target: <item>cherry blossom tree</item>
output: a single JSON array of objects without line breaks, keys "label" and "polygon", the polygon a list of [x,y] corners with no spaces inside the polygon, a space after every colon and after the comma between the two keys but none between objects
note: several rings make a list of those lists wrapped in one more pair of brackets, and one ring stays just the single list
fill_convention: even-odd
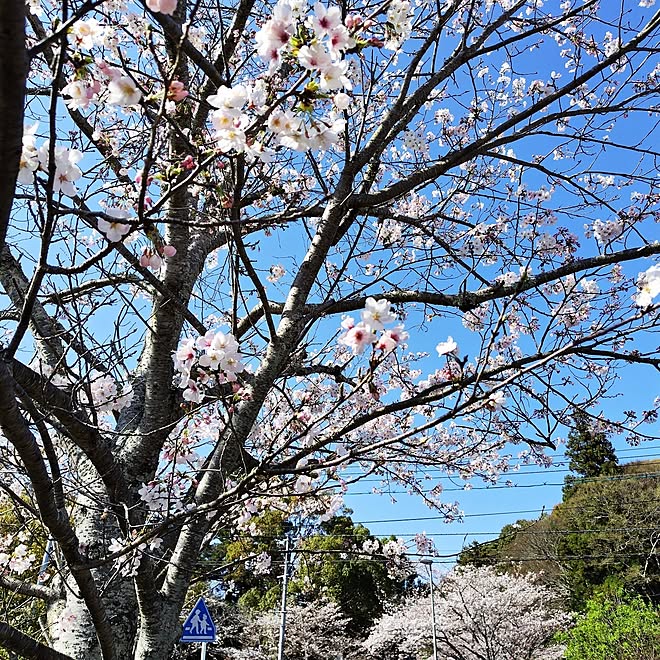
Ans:
[{"label": "cherry blossom tree", "polygon": [[[556,608],[557,597],[550,589],[535,583],[536,576],[532,574],[521,575],[499,574],[491,567],[470,568],[455,569],[443,578],[435,603],[436,617],[436,631],[439,657],[455,660],[518,660],[562,657],[562,649],[551,644],[551,638],[571,621],[571,616]],[[430,656],[432,647],[431,606],[430,599],[427,595],[410,599],[380,619],[363,645],[364,649],[376,658],[407,658],[425,660]]]},{"label": "cherry blossom tree", "polygon": [[[606,416],[596,404],[615,392],[622,368],[658,369],[654,346],[660,285],[656,132],[660,17],[649,0],[600,3],[595,0],[397,0],[308,4],[299,0],[4,0],[0,6],[0,284],[2,288],[0,383],[3,506],[13,507],[17,530],[0,538],[3,587],[45,603],[40,640],[29,637],[15,620],[0,622],[0,645],[31,658],[159,660],[170,656],[190,586],[209,573],[199,558],[217,533],[249,534],[254,520],[273,507],[293,517],[327,519],[340,509],[342,492],[367,475],[412,492],[449,517],[458,516],[458,505],[444,498],[434,468],[465,478],[494,479],[522,462],[543,463],[576,404],[599,426],[639,443],[652,435],[657,402],[637,399],[625,413]],[[406,550],[402,543],[391,542],[389,562]]]},{"label": "cherry blossom tree", "polygon": [[[287,632],[285,648],[285,657],[291,660],[323,660],[340,657],[346,651],[357,644],[346,633],[347,621],[336,604],[321,600],[302,605],[293,605],[287,609]],[[248,630],[253,632],[253,638],[261,639],[260,646],[266,657],[273,657],[277,654],[280,617],[278,613],[268,613],[257,617]]]}]

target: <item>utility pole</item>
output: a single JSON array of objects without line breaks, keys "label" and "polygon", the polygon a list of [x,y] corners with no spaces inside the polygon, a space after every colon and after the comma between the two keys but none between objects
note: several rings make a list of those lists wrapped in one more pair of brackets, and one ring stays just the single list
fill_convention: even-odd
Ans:
[{"label": "utility pole", "polygon": [[289,554],[290,546],[290,539],[287,534],[285,545],[284,568],[281,605],[281,614],[278,649],[278,660],[284,660],[284,648],[286,632],[286,605],[288,582]]},{"label": "utility pole", "polygon": [[432,568],[433,560],[428,557],[420,559],[420,563],[426,565],[429,573],[431,606],[432,625],[433,645],[433,660],[438,660],[438,647],[437,642],[436,619],[435,614],[434,591],[434,586]]}]

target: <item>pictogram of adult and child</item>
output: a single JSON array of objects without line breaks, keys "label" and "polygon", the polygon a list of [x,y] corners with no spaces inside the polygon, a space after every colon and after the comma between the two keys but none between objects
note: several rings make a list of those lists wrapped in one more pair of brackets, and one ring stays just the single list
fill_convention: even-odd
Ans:
[{"label": "pictogram of adult and child", "polygon": [[211,625],[208,619],[208,615],[204,612],[201,612],[200,609],[196,609],[189,621],[188,625],[184,628],[185,632],[191,635],[199,635],[203,636],[210,633]]}]

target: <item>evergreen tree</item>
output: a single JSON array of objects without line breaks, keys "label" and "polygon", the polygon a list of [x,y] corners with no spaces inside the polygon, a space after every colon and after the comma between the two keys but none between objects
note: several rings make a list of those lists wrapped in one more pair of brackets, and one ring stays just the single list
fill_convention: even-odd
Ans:
[{"label": "evergreen tree", "polygon": [[[618,466],[618,460],[613,446],[607,434],[602,431],[594,430],[591,416],[581,409],[576,408],[572,415],[574,426],[568,436],[565,454],[569,461],[568,466],[571,471],[584,478],[592,478],[616,473]],[[564,495],[564,500],[569,496],[578,479],[574,475],[570,475],[565,478]]]}]

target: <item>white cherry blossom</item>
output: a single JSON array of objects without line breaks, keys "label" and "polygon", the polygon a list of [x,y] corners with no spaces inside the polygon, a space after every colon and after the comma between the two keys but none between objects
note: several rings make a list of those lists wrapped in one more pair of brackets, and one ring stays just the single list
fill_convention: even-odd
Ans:
[{"label": "white cherry blossom", "polygon": [[638,276],[638,284],[639,292],[635,297],[635,301],[636,305],[643,308],[648,307],[653,304],[653,300],[660,294],[660,265],[654,265]]},{"label": "white cherry blossom", "polygon": [[385,325],[396,320],[396,316],[392,314],[390,308],[391,306],[388,300],[384,299],[377,300],[372,297],[367,297],[365,304],[365,308],[361,315],[362,321],[367,328],[372,331],[376,331],[383,330]]},{"label": "white cherry blossom", "polygon": [[108,86],[108,95],[106,101],[109,105],[116,105],[125,107],[136,105],[140,102],[142,95],[135,82],[130,76],[122,75],[116,78],[111,80]]},{"label": "white cherry blossom", "polygon": [[449,354],[458,354],[458,345],[450,335],[446,341],[440,343],[435,347],[439,357]]}]

